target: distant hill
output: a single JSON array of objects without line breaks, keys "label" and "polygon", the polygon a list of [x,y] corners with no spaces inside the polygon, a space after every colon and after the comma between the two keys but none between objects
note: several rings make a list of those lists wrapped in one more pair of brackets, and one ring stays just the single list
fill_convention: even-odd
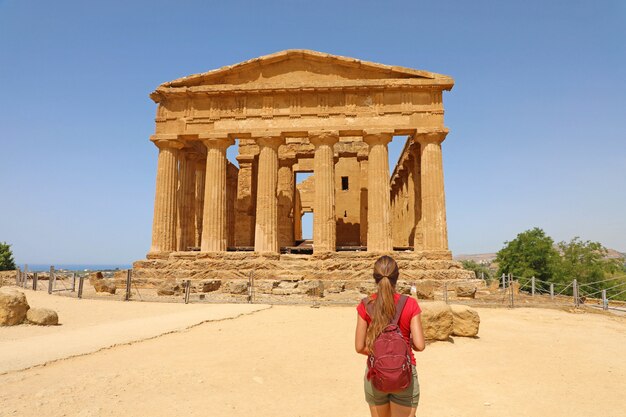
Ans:
[{"label": "distant hill", "polygon": [[[493,262],[496,257],[496,253],[484,253],[482,254],[461,254],[454,256],[454,259],[458,261],[472,260],[480,264],[489,264]],[[608,253],[607,258],[615,259],[620,258],[626,258],[626,254],[613,249],[607,249]]]}]

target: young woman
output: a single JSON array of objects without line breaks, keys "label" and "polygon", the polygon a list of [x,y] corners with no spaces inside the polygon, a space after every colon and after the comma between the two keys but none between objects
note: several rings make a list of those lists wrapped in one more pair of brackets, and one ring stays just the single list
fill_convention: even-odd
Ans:
[{"label": "young woman", "polygon": [[[395,292],[395,287],[399,274],[397,263],[390,256],[384,256],[375,261],[373,277],[377,285],[377,292],[368,297],[366,301],[360,303],[357,308],[358,313],[355,340],[355,348],[358,353],[368,355],[375,340],[383,330],[393,319],[396,313],[396,305],[401,295]],[[400,392],[388,393],[378,391],[367,378],[367,372],[364,380],[365,397],[369,406],[372,417],[414,417],[419,400],[419,386],[413,353],[411,350],[411,358],[413,379],[408,388]],[[420,317],[421,310],[415,298],[408,297],[399,319],[398,324],[403,337],[413,350],[421,351],[426,347]],[[372,317],[368,314],[365,302],[373,304]]]}]

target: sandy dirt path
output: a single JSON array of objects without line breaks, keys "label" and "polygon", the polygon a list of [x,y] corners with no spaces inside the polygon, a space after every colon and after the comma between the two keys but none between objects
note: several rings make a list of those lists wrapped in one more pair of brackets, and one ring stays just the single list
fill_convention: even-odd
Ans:
[{"label": "sandy dirt path", "polygon": [[[46,366],[0,376],[0,414],[26,416],[274,416],[368,416],[363,398],[362,381],[365,359],[353,352],[355,308],[335,307],[274,306],[270,309],[226,321],[206,323],[186,331],[59,362]],[[591,314],[576,314],[542,309],[479,309],[482,320],[479,339],[455,338],[454,343],[436,342],[417,355],[422,394],[418,416],[490,416],[621,417],[626,409],[626,323],[623,319]]]},{"label": "sandy dirt path", "polygon": [[158,303],[131,303],[109,300],[82,300],[26,291],[30,307],[48,307],[58,312],[60,326],[40,326],[28,325],[0,327],[0,374],[12,371],[20,370],[62,359],[95,352],[112,346],[136,342],[156,337],[168,333],[180,331],[208,321],[230,319],[270,307],[262,305],[238,304],[219,305],[197,304],[181,305]]}]

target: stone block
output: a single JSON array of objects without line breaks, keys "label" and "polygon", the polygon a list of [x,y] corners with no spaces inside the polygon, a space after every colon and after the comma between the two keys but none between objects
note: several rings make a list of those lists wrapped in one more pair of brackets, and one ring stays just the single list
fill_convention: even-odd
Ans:
[{"label": "stone block", "polygon": [[324,297],[324,282],[320,280],[310,280],[312,281],[307,281],[299,283],[298,288],[302,292],[308,296],[317,297]]},{"label": "stone block", "polygon": [[222,283],[221,280],[217,279],[210,279],[208,280],[204,280],[199,283],[199,291],[204,293],[209,292],[217,291],[220,287]]},{"label": "stone block", "polygon": [[477,289],[475,285],[471,283],[460,283],[455,286],[455,290],[457,297],[474,298],[476,293]]},{"label": "stone block", "polygon": [[225,282],[222,286],[222,292],[232,294],[247,294],[248,290],[248,281],[240,279],[234,279]]},{"label": "stone block", "polygon": [[477,335],[479,330],[480,318],[476,310],[464,305],[452,305],[450,306],[453,317],[453,329],[452,334],[456,336],[472,337]]},{"label": "stone block", "polygon": [[108,279],[104,278],[102,272],[97,272],[90,274],[89,279],[90,284],[95,288],[96,292],[105,292],[111,294],[115,294],[116,290],[116,286],[114,281],[112,279]]},{"label": "stone block", "polygon": [[434,283],[427,281],[419,281],[415,283],[416,292],[416,296],[418,300],[434,300]]},{"label": "stone block", "polygon": [[32,308],[27,311],[26,318],[30,323],[37,325],[49,326],[50,325],[58,325],[58,316],[56,312],[50,309],[42,308]]},{"label": "stone block", "polygon": [[2,287],[0,290],[0,325],[7,326],[17,325],[23,322],[30,307],[23,292],[7,287]]},{"label": "stone block", "polygon": [[161,282],[157,289],[157,295],[162,296],[180,295],[184,292],[183,286],[181,283],[173,279],[166,279],[165,281]]},{"label": "stone block", "polygon": [[453,332],[453,315],[450,306],[443,302],[430,302],[421,304],[422,312],[421,317],[425,338],[427,340],[447,340]]}]

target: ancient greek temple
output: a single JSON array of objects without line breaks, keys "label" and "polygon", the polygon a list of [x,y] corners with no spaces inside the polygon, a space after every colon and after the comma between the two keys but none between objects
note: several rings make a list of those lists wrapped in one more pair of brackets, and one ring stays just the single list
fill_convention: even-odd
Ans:
[{"label": "ancient greek temple", "polygon": [[[371,276],[372,260],[382,253],[393,253],[410,279],[457,279],[469,277],[452,259],[448,248],[441,144],[449,131],[444,125],[443,93],[455,85],[451,77],[425,71],[379,64],[306,50],[287,50],[203,73],[180,78],[160,85],[150,96],[157,104],[155,134],[150,138],[158,149],[152,244],[147,259],[134,263],[135,275],[148,278],[243,278],[253,273],[260,279],[364,279]],[[390,173],[387,144],[395,137],[406,142],[395,169]],[[303,242],[301,221],[304,213],[313,213],[313,242]],[[237,166],[227,160],[227,148],[237,146]],[[312,174],[298,185],[297,173]]]}]

